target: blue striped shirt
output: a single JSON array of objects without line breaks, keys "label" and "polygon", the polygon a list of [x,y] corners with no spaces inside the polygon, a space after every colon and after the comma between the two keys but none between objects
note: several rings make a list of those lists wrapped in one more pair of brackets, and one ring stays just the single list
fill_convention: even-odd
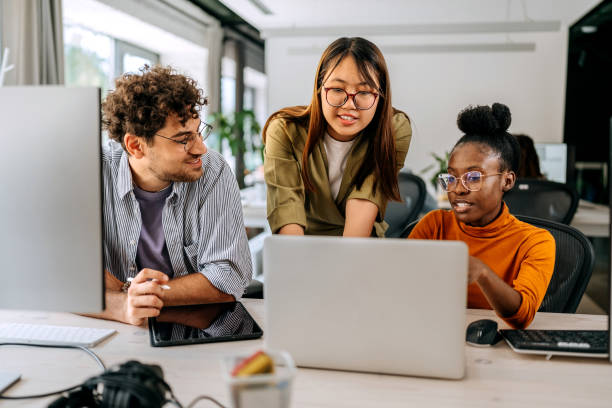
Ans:
[{"label": "blue striped shirt", "polygon": [[[195,182],[175,182],[162,210],[162,221],[164,234],[175,278],[197,272],[202,273],[216,288],[239,299],[252,277],[252,263],[243,218],[239,189],[235,178],[229,167],[219,153],[210,150],[202,156],[203,175]],[[104,249],[105,268],[122,282],[137,274],[136,257],[142,223],[139,205],[133,191],[132,177],[127,155],[119,143],[111,141],[103,147],[102,159],[103,184]]]}]

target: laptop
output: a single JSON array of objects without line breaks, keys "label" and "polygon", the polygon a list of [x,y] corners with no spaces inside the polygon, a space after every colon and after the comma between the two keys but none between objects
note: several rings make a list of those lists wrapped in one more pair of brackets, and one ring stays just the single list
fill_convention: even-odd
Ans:
[{"label": "laptop", "polygon": [[465,343],[468,249],[463,242],[449,241],[361,238],[276,236],[267,237],[264,243],[265,319],[266,323],[264,341],[266,348],[285,350],[290,353],[298,366],[390,374],[460,379],[465,373],[464,347]]}]

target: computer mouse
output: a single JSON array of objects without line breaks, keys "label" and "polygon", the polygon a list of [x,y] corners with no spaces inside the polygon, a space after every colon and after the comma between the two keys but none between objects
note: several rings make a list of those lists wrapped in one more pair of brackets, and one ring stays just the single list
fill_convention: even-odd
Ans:
[{"label": "computer mouse", "polygon": [[468,325],[466,332],[466,342],[471,345],[480,347],[493,345],[499,341],[497,329],[498,329],[498,325],[496,321],[488,319],[482,319],[473,322]]}]

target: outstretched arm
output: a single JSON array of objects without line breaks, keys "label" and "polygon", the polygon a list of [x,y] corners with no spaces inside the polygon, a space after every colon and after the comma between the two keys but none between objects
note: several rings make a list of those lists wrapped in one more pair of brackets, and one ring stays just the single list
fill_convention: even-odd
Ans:
[{"label": "outstretched arm", "polygon": [[476,282],[482,291],[492,308],[502,317],[508,317],[514,315],[518,310],[522,301],[522,295],[504,281],[488,266],[478,258],[471,256],[469,258],[468,283]]},{"label": "outstretched arm", "polygon": [[348,237],[369,237],[372,235],[372,231],[378,212],[378,206],[369,200],[361,199],[349,199],[347,201],[345,213],[345,224],[343,236]]}]

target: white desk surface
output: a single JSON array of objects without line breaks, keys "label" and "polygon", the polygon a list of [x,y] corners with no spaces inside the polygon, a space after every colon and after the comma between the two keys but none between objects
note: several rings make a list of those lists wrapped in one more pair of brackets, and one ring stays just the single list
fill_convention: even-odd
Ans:
[{"label": "white desk surface", "polygon": [[579,230],[588,237],[608,237],[610,234],[610,211],[609,206],[589,202],[584,200],[580,200],[577,210],[570,225]]},{"label": "white desk surface", "polygon": [[[502,341],[495,346],[488,348],[466,347],[467,376],[459,381],[306,369],[299,369],[293,384],[292,407],[348,408],[363,407],[536,407],[612,407],[612,365],[605,359],[554,357],[549,362],[542,356],[516,354]],[[205,344],[164,348],[151,348],[147,329],[65,313],[31,312],[0,310],[0,322],[27,322],[41,324],[63,324],[117,329],[118,333],[93,349],[108,366],[135,359],[145,363],[156,363],[162,366],[166,380],[181,403],[186,404],[199,394],[211,395],[224,404],[229,404],[228,394],[221,375],[220,360],[222,355],[249,353],[262,347],[262,340]],[[0,351],[0,364],[5,371],[19,371],[23,379],[7,391],[7,395],[20,395],[55,390],[79,383],[98,372],[98,368],[89,356],[79,350],[61,350],[11,346],[1,346]],[[531,327],[543,329],[607,329],[607,316],[593,315],[570,315],[539,313]],[[12,401],[0,400],[1,407],[39,407],[50,403],[50,399]],[[263,327],[263,301],[246,299],[244,303],[255,318]],[[490,310],[469,310],[467,323],[480,318],[496,318]],[[208,407],[207,402],[200,402],[197,407]]]}]

